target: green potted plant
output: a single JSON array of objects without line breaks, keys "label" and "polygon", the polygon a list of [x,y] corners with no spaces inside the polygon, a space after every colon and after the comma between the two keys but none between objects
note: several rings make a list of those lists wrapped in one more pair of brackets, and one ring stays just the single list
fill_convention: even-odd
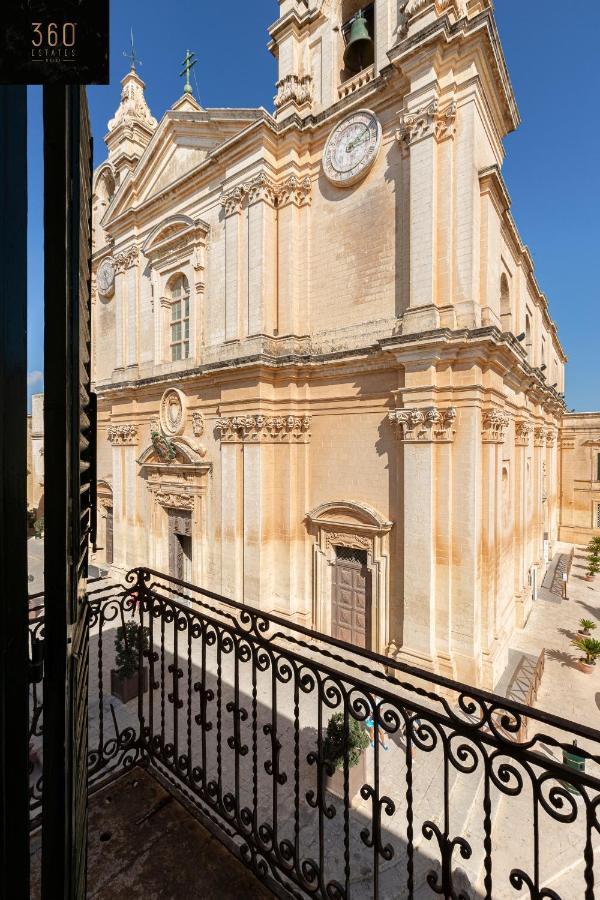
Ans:
[{"label": "green potted plant", "polygon": [[592,581],[594,577],[600,570],[600,556],[593,554],[589,554],[587,562],[587,571],[585,577],[586,581]]},{"label": "green potted plant", "polygon": [[44,518],[40,517],[35,521],[33,526],[34,530],[34,534],[36,539],[41,539],[44,535]]},{"label": "green potted plant", "polygon": [[600,655],[600,640],[580,635],[572,641],[572,645],[585,654],[585,658],[579,660],[579,666],[580,670],[590,675],[594,670],[596,658]]},{"label": "green potted plant", "polygon": [[344,720],[344,714],[340,712],[333,714],[329,720],[325,737],[323,743],[323,760],[334,769],[333,775],[326,774],[326,789],[338,797],[344,797],[344,761],[346,753],[348,758],[349,797],[350,801],[355,797],[366,780],[365,762],[363,751],[370,745],[370,739],[363,725],[349,714],[346,727]]},{"label": "green potted plant", "polygon": [[596,627],[596,623],[588,619],[582,618],[579,623],[580,627],[579,634],[586,636],[589,636]]},{"label": "green potted plant", "polygon": [[[141,636],[142,644],[142,650],[148,650],[150,633],[147,627],[141,628],[135,620],[129,620],[117,629],[115,640],[115,669],[111,669],[111,693],[125,703],[138,696],[140,685],[139,658],[139,641]],[[148,688],[148,666],[142,666],[142,692],[146,692]]]}]

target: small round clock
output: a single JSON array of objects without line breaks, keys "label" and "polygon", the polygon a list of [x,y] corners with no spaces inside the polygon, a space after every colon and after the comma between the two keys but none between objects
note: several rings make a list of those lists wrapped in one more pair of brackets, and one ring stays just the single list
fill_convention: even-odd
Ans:
[{"label": "small round clock", "polygon": [[335,127],[328,138],[323,157],[323,167],[326,177],[334,184],[340,186],[349,186],[365,176],[377,158],[381,143],[381,126],[375,114],[363,108],[351,114]]},{"label": "small round clock", "polygon": [[112,296],[114,292],[115,274],[115,266],[114,261],[110,256],[102,261],[97,271],[96,281],[98,292],[101,297],[108,298]]}]

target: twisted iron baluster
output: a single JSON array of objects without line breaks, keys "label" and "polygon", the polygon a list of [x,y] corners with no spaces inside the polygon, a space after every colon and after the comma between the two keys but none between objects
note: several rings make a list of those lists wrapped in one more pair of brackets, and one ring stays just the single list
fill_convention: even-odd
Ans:
[{"label": "twisted iron baluster", "polygon": [[482,750],[484,758],[484,796],[483,800],[484,820],[484,866],[485,874],[484,878],[485,900],[492,900],[492,833],[491,810],[490,782],[489,769],[489,760],[487,754]]},{"label": "twisted iron baluster", "polygon": [[407,826],[407,894],[408,900],[412,900],[414,896],[414,826],[413,797],[413,754],[412,731],[412,720],[409,714],[405,716],[405,724],[406,746],[405,754],[406,762],[406,796],[407,806],[406,810]]}]

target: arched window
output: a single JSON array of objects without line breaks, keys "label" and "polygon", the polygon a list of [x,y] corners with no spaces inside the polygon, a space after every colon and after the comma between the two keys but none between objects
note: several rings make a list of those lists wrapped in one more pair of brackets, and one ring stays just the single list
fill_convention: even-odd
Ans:
[{"label": "arched window", "polygon": [[168,288],[168,294],[170,301],[170,321],[169,325],[170,331],[169,337],[170,341],[171,359],[173,361],[189,358],[190,352],[190,294],[188,281],[181,273],[171,279]]},{"label": "arched window", "polygon": [[505,273],[502,273],[500,281],[500,305],[501,319],[503,331],[512,331],[512,316],[510,291],[508,279]]}]

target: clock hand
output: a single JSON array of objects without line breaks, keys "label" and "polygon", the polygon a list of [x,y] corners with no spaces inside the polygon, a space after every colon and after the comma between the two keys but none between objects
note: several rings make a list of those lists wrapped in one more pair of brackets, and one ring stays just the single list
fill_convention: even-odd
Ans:
[{"label": "clock hand", "polygon": [[350,142],[346,149],[346,152],[350,152],[352,150],[361,143],[365,141],[369,134],[369,129],[365,127],[365,131],[361,135]]}]

